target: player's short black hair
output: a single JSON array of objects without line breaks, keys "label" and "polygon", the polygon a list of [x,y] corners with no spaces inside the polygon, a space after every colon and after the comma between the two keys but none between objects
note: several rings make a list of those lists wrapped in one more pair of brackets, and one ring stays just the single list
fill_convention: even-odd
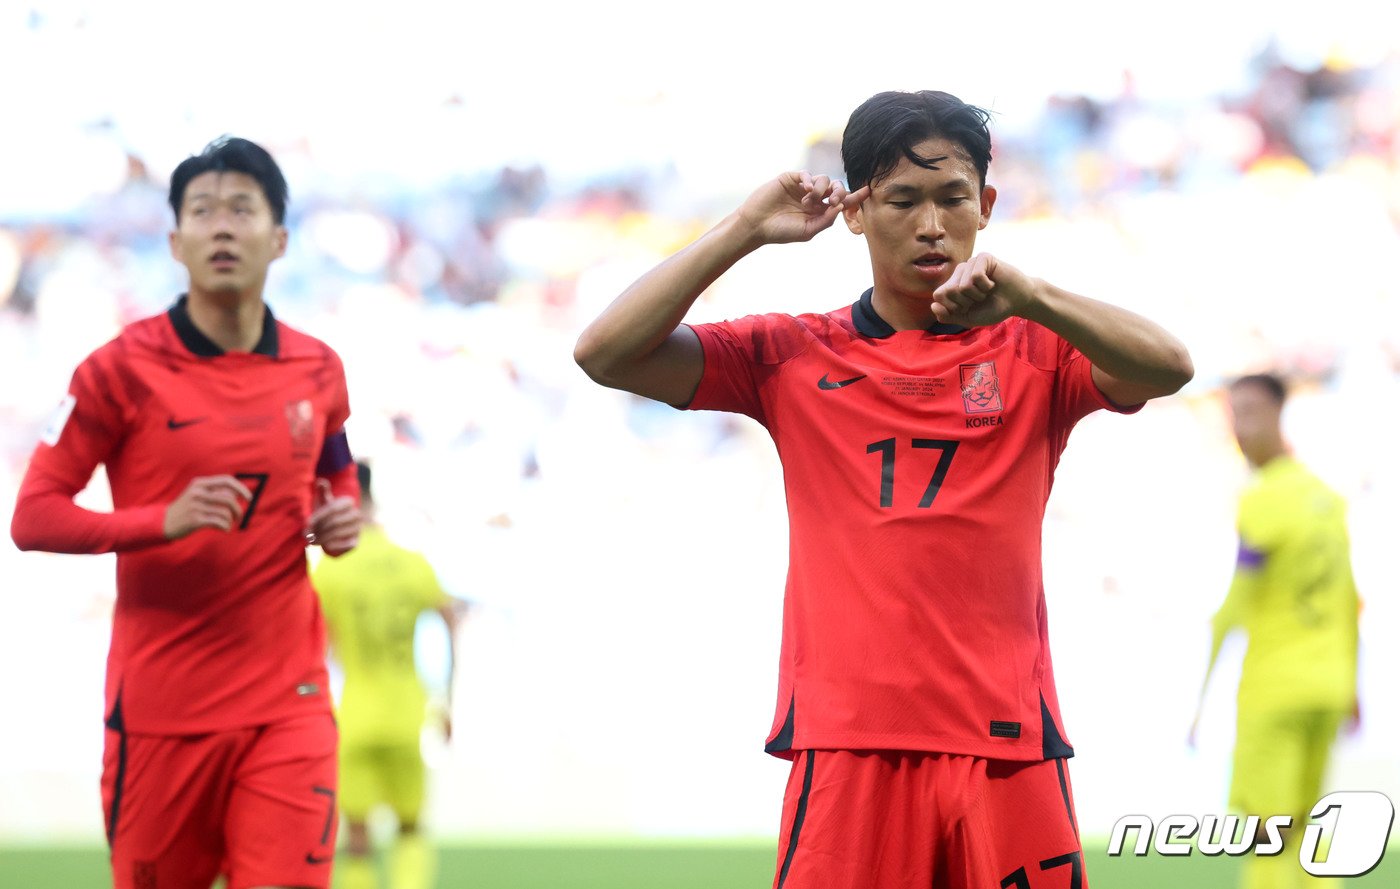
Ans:
[{"label": "player's short black hair", "polygon": [[1264,390],[1277,405],[1282,406],[1287,398],[1287,385],[1281,377],[1272,373],[1256,373],[1242,376],[1230,383],[1229,388],[1233,390],[1241,387],[1254,386]]},{"label": "player's short black hair", "polygon": [[257,144],[246,139],[224,135],[207,144],[200,154],[191,156],[179,164],[171,175],[169,201],[178,223],[184,195],[190,181],[203,173],[231,171],[246,174],[258,182],[271,209],[274,220],[279,225],[283,224],[288,200],[288,187],[280,167],[268,152]]},{"label": "player's short black hair", "polygon": [[916,154],[914,147],[931,138],[947,139],[961,146],[978,171],[980,186],[984,186],[992,154],[988,111],[969,104],[946,92],[925,90],[916,92],[887,91],[879,93],[866,100],[851,114],[843,135],[841,150],[848,188],[852,191],[877,182],[892,171],[902,157],[926,168],[933,166],[933,161]]},{"label": "player's short black hair", "polygon": [[371,492],[372,472],[371,468],[368,463],[363,460],[356,460],[357,477],[360,489],[362,502],[367,501],[372,501],[373,497]]}]

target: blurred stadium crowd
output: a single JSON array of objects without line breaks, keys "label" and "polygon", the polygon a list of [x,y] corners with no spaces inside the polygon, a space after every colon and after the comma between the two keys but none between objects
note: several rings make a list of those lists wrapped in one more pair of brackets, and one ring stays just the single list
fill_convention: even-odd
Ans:
[{"label": "blurred stadium crowd", "polygon": [[[991,180],[1001,191],[991,235],[1029,247],[1072,230],[1075,250],[1068,267],[1101,264],[1151,270],[1148,280],[1078,271],[1102,286],[1089,290],[1189,324],[1200,389],[1247,368],[1272,366],[1326,386],[1361,352],[1377,349],[1377,371],[1400,373],[1396,285],[1382,270],[1400,235],[1400,59],[1360,68],[1341,58],[1301,71],[1266,51],[1255,58],[1253,89],[1184,106],[1142,101],[1126,74],[1121,94],[1106,101],[1079,95],[1049,95],[1037,120],[993,120],[997,144]],[[317,155],[305,139],[270,144],[292,179],[291,252],[276,266],[270,299],[278,314],[323,336],[346,354],[355,398],[357,445],[371,454],[389,445],[465,451],[501,439],[489,462],[494,480],[540,472],[536,442],[584,382],[567,358],[575,331],[610,294],[592,291],[624,268],[643,268],[696,235],[746,190],[697,197],[664,168],[614,172],[593,181],[556,182],[542,166],[481,171],[415,187],[317,180]],[[91,189],[79,201],[63,195],[56,206],[0,207],[0,418],[0,490],[9,490],[73,363],[127,321],[166,307],[181,290],[183,271],[168,257],[166,179],[108,120],[90,128],[110,170],[72,172]],[[840,175],[838,135],[812,137],[804,166]],[[732,306],[719,297],[710,301],[720,315]]]},{"label": "blurred stadium crowd", "polygon": [[[1079,245],[1072,263],[1123,263],[1118,257],[1141,257],[1155,280],[1106,279],[1097,291],[1191,323],[1200,384],[1250,367],[1270,365],[1322,382],[1334,377],[1357,349],[1380,348],[1389,374],[1400,368],[1395,285],[1373,262],[1394,253],[1400,212],[1400,60],[1360,69],[1339,58],[1312,70],[1299,70],[1265,52],[1256,59],[1253,89],[1179,108],[1139,100],[1127,75],[1120,95],[1107,101],[1072,95],[1048,96],[1038,120],[994,120],[998,141],[992,176],[1001,193],[994,233],[1012,223],[1033,241],[1080,222],[1089,224],[1097,243]],[[484,439],[509,438],[491,474],[530,476],[539,471],[535,439],[583,380],[567,365],[571,336],[606,296],[584,293],[600,268],[645,264],[686,242],[738,193],[694,199],[663,169],[615,173],[596,181],[558,183],[542,167],[501,169],[408,188],[317,182],[312,147],[293,140],[270,146],[287,167],[294,187],[289,224],[295,235],[269,292],[279,315],[306,325],[345,352],[355,395],[358,443],[372,452],[385,444],[469,450]],[[166,306],[181,289],[181,270],[167,255],[166,170],[153,170],[137,146],[122,146],[110,120],[93,135],[123,157],[120,175],[94,176],[90,193],[57,208],[0,209],[0,379],[5,380],[0,464],[7,480],[18,474],[37,431],[75,361],[126,322]],[[812,138],[804,166],[840,175],[838,136]]]},{"label": "blurred stadium crowd", "polygon": [[[1213,396],[1222,379],[1269,366],[1292,374],[1305,385],[1293,421],[1293,438],[1359,509],[1358,569],[1362,582],[1381,580],[1382,505],[1400,495],[1393,456],[1400,391],[1400,286],[1389,265],[1400,252],[1400,57],[1362,66],[1342,57],[1302,70],[1266,50],[1254,60],[1249,89],[1183,103],[1144,99],[1127,75],[1117,96],[1048,95],[1035,119],[992,118],[996,144],[990,179],[1002,194],[983,245],[1031,272],[1150,315],[1187,340],[1198,377],[1179,400],[1144,412],[1141,436],[1179,436],[1193,427],[1201,443],[1179,442],[1143,489],[1169,506],[1142,525],[1093,516],[1114,479],[1059,488],[1046,538],[1066,540],[1090,527],[1102,553],[1145,527],[1158,541],[1179,537],[1193,520],[1215,536],[1197,568],[1186,628],[1200,627],[1228,577],[1234,488],[1242,473]],[[758,182],[701,187],[665,164],[586,177],[560,177],[544,166],[474,170],[431,182],[321,176],[321,146],[290,134],[261,140],[283,164],[291,184],[289,254],[274,265],[268,300],[278,316],[329,341],[345,358],[352,400],[351,444],[376,464],[386,520],[440,555],[447,584],[460,593],[513,607],[507,562],[549,561],[561,585],[579,568],[575,551],[521,538],[528,528],[559,531],[559,492],[586,504],[565,512],[597,529],[626,529],[638,551],[677,530],[628,513],[636,498],[698,458],[771,450],[760,429],[725,416],[689,416],[595,387],[573,364],[570,351],[580,328],[633,277],[702,231]],[[84,193],[0,205],[0,504],[11,504],[28,456],[75,363],[127,322],[165,308],[183,288],[183,271],[167,253],[166,167],[145,146],[125,143],[119,122],[97,120],[84,136],[105,163],[71,171]],[[755,257],[696,305],[700,321],[770,310],[827,310],[856,297],[868,272],[859,240],[833,231],[773,259]],[[1109,557],[1092,569],[1048,566],[1110,595],[1164,583],[1162,572]],[[839,175],[839,121],[812,136],[792,165]],[[1114,457],[1112,434],[1067,455],[1065,473]],[[36,561],[23,561],[0,543],[0,562],[8,575],[45,586]],[[766,725],[772,686],[763,672],[751,709],[754,736]],[[685,525],[700,530],[736,506],[737,487]],[[772,481],[758,493],[759,509],[781,516],[781,489]],[[777,607],[783,555],[779,539],[771,585],[759,591]]]}]

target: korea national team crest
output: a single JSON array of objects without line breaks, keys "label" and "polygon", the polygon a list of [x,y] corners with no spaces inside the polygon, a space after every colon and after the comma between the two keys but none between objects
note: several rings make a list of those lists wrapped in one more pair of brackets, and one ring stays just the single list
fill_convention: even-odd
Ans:
[{"label": "korea national team crest", "polygon": [[1003,407],[1000,387],[994,361],[975,364],[960,364],[960,382],[966,413],[988,413],[1001,411]]},{"label": "korea national team crest", "polygon": [[285,413],[289,427],[293,456],[299,458],[312,456],[315,440],[314,409],[310,400],[304,399],[298,401],[286,402]]}]

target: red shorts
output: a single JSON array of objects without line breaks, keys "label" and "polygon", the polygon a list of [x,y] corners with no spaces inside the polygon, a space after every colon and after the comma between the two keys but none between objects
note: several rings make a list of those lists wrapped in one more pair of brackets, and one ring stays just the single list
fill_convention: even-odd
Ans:
[{"label": "red shorts", "polygon": [[330,714],[319,714],[265,726],[194,736],[154,736],[130,734],[109,727],[106,733],[102,789],[115,889],[207,889],[220,872],[228,877],[227,889],[267,886],[329,887],[336,834],[337,729]]},{"label": "red shorts", "polygon": [[1029,762],[991,760],[969,756],[918,752],[805,750],[795,758],[784,802],[774,889],[1026,889],[1087,889],[1068,773],[1064,759]]}]

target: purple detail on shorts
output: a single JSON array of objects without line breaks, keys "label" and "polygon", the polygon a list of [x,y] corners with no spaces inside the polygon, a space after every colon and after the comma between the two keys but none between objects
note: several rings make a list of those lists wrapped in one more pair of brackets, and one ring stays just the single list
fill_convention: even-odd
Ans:
[{"label": "purple detail on shorts", "polygon": [[1241,540],[1237,554],[1237,567],[1248,569],[1257,569],[1263,566],[1267,555],[1263,552],[1251,548]]}]

